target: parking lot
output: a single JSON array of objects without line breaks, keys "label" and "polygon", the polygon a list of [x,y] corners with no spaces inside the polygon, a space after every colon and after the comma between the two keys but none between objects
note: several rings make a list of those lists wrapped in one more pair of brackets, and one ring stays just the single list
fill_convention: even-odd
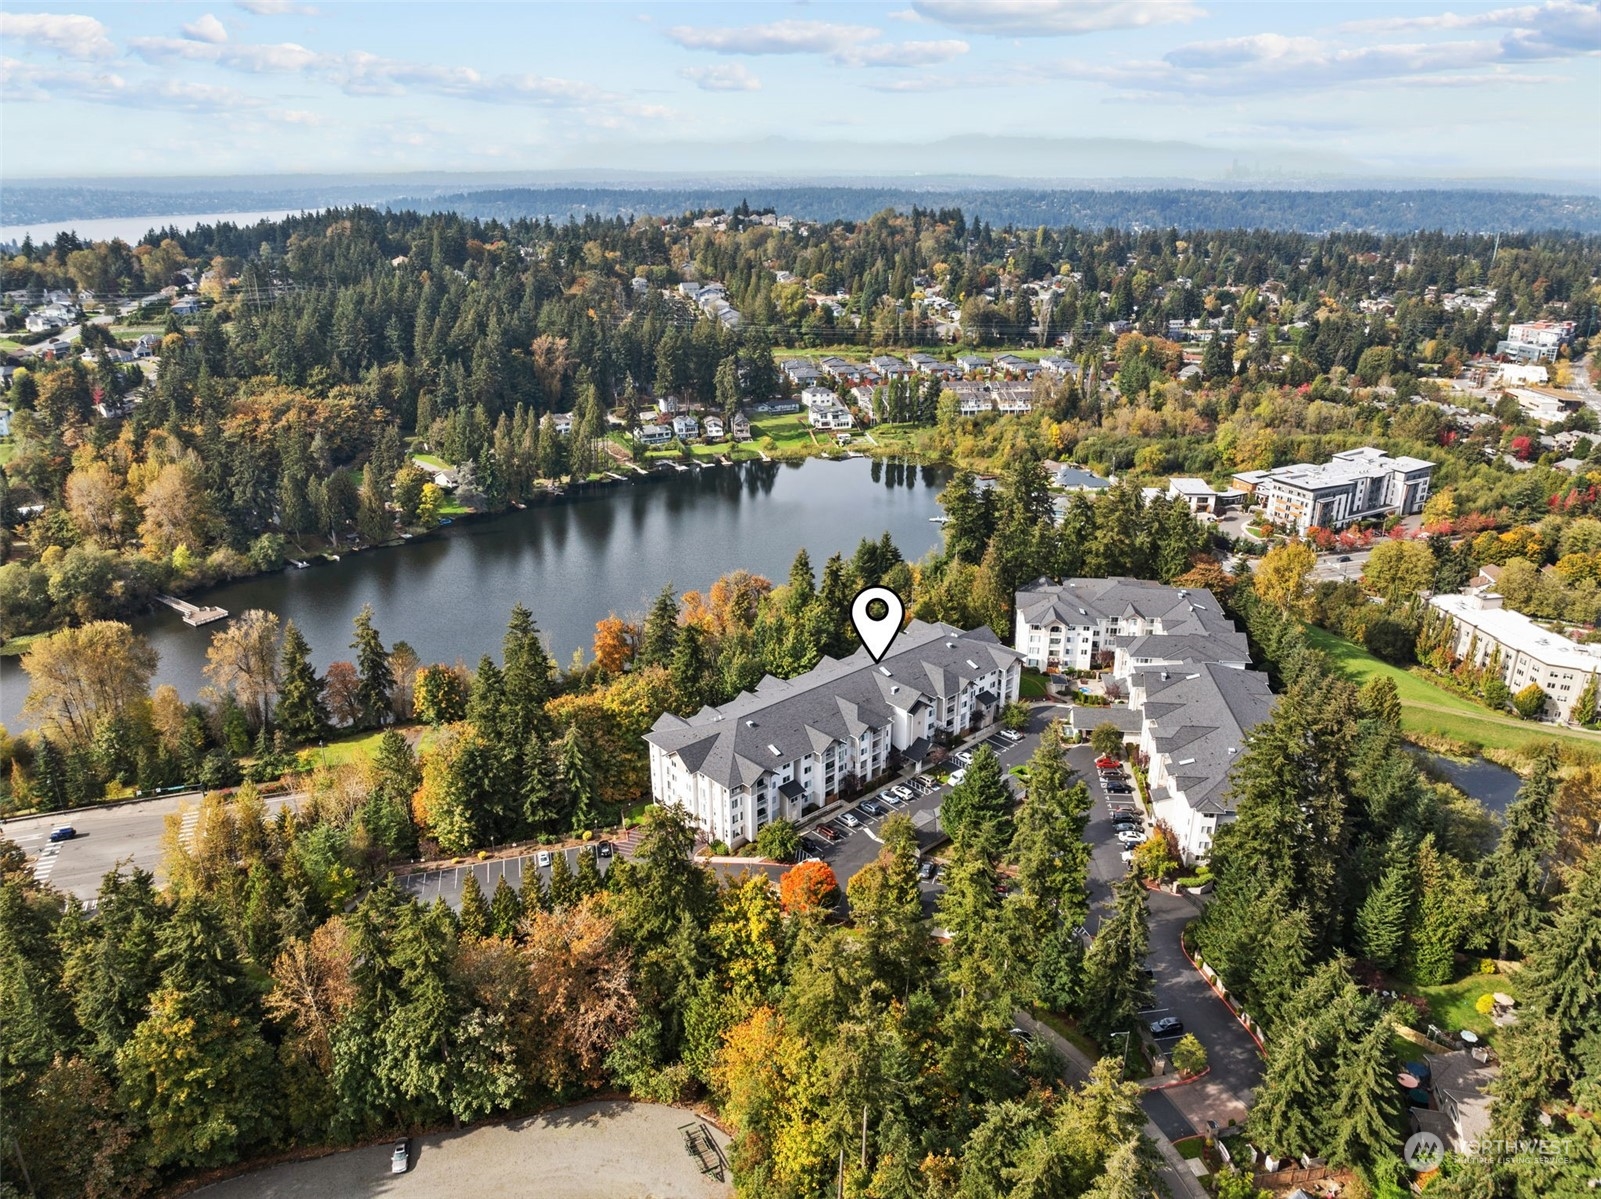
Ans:
[{"label": "parking lot", "polygon": [[520,857],[472,861],[419,871],[397,878],[396,885],[402,892],[427,905],[442,896],[453,909],[459,909],[461,892],[469,874],[476,875],[478,883],[486,899],[492,896],[503,875],[514,890],[521,891],[525,873],[538,872],[544,885],[548,887],[552,854],[565,852],[570,870],[577,872],[580,853],[601,852],[596,864],[603,877],[609,869],[612,859],[599,844],[594,846],[573,846],[563,850],[539,850]]},{"label": "parking lot", "polygon": [[[819,823],[835,836],[833,840],[817,831],[818,823],[803,824],[803,852],[827,862],[833,870],[843,893],[851,876],[875,859],[881,847],[877,829],[893,812],[909,815],[918,834],[920,847],[925,853],[944,839],[938,827],[938,811],[943,798],[949,792],[950,784],[941,785],[926,772],[916,780],[908,774],[868,794]],[[971,753],[982,744],[996,752],[1005,772],[1025,761],[1032,754],[1055,709],[1045,708],[1034,711],[1027,728],[1015,742],[995,731],[981,739],[964,744],[958,752]],[[924,879],[920,884],[926,911],[930,911],[943,887],[937,879]],[[913,792],[910,800],[883,799],[888,788],[905,785]],[[954,757],[939,768],[943,771],[960,769],[962,763]],[[864,801],[879,810],[863,810]],[[1016,780],[1007,774],[1009,784],[1016,788]],[[857,823],[854,828],[844,817],[848,816]]]}]

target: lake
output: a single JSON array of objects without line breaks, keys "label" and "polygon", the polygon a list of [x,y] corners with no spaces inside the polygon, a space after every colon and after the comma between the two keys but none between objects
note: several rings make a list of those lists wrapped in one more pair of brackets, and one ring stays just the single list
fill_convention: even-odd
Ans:
[{"label": "lake", "polygon": [[299,209],[276,209],[263,211],[70,219],[28,224],[0,225],[0,245],[19,245],[25,237],[31,237],[36,245],[52,244],[59,231],[73,232],[85,242],[109,241],[119,238],[131,244],[143,238],[151,230],[173,227],[186,231],[200,225],[211,225],[227,222],[243,227],[254,225],[263,220],[278,221],[304,211]]},{"label": "lake", "polygon": [[[611,613],[638,617],[668,581],[678,590],[705,589],[722,574],[742,567],[781,584],[798,549],[806,547],[818,576],[827,557],[888,531],[907,560],[916,560],[940,543],[937,495],[950,477],[946,468],[863,459],[835,461],[812,459],[797,463],[751,463],[670,474],[655,481],[618,486],[461,524],[404,546],[366,551],[343,559],[218,586],[187,598],[238,613],[258,607],[295,621],[310,643],[318,668],[351,656],[352,618],[369,602],[385,645],[406,640],[425,662],[460,660],[472,667],[485,652],[498,658],[509,611],[519,601],[533,613],[559,665],[566,665],[575,649],[590,650],[595,622]],[[161,608],[132,622],[161,653],[156,683],[172,683],[188,701],[200,692],[210,630],[186,626],[175,612]],[[27,682],[15,658],[0,662],[0,722],[17,730]]]}]

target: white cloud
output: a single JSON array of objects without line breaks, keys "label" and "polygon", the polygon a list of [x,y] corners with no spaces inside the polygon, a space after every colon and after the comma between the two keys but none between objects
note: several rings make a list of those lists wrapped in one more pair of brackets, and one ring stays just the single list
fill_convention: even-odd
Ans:
[{"label": "white cloud", "polygon": [[762,25],[710,28],[678,26],[668,29],[668,38],[685,48],[709,50],[721,54],[747,54],[754,55],[816,53],[834,55],[845,52],[860,44],[879,38],[882,32],[873,27],[845,25],[816,21],[785,20]]},{"label": "white cloud", "polygon": [[228,34],[221,22],[213,14],[207,13],[193,23],[181,26],[181,31],[186,38],[203,43],[220,44],[227,42]]},{"label": "white cloud", "polygon": [[695,66],[684,68],[679,71],[680,76],[695,83],[701,90],[726,92],[761,90],[761,80],[741,64]]},{"label": "white cloud", "polygon": [[924,18],[972,32],[1009,36],[1073,36],[1111,30],[1190,21],[1206,14],[1202,8],[1189,0],[913,0],[912,8]]},{"label": "white cloud", "polygon": [[815,21],[786,20],[762,25],[738,27],[707,27],[675,26],[666,35],[680,46],[723,54],[767,55],[818,54],[846,67],[915,67],[947,62],[969,51],[968,43],[953,39],[923,41],[889,42],[881,40],[883,31],[875,28]]},{"label": "white cloud", "polygon": [[177,60],[205,62],[246,73],[296,73],[316,68],[337,61],[337,56],[323,55],[293,43],[264,44],[254,43],[237,43],[219,44],[182,38],[158,37],[137,37],[130,40],[129,46],[133,53],[153,64],[161,64]]},{"label": "white cloud", "polygon": [[1469,14],[1447,12],[1413,17],[1377,18],[1350,22],[1340,26],[1343,32],[1366,34],[1421,30],[1507,29],[1499,45],[1505,58],[1512,60],[1546,59],[1601,53],[1601,5],[1573,0],[1550,0],[1544,4],[1519,6]]},{"label": "white cloud", "polygon": [[232,113],[263,107],[264,101],[228,87],[168,79],[152,80],[129,80],[111,71],[63,70],[7,58],[0,61],[0,97],[9,102],[43,102],[63,100],[113,105],[122,108],[157,109],[181,111],[204,115]]},{"label": "white cloud", "polygon": [[96,19],[84,15],[0,12],[0,39],[49,49],[64,57],[86,60],[116,57],[118,50],[110,39],[107,28]]},{"label": "white cloud", "polygon": [[252,14],[265,16],[278,15],[290,15],[313,16],[321,15],[316,7],[291,0],[236,0],[237,7]]}]

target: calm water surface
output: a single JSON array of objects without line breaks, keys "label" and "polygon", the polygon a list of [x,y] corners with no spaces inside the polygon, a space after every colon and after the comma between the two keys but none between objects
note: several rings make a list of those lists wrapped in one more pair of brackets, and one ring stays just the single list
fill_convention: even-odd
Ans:
[{"label": "calm water surface", "polygon": [[[343,560],[220,586],[188,598],[238,612],[257,607],[294,620],[309,641],[318,667],[351,657],[352,617],[369,602],[386,645],[406,640],[424,661],[476,663],[485,652],[498,657],[509,610],[519,601],[531,610],[560,665],[578,648],[590,650],[595,622],[610,613],[638,616],[668,581],[678,590],[704,589],[725,572],[742,567],[782,583],[797,550],[807,547],[817,573],[832,552],[852,553],[863,536],[876,539],[887,529],[907,559],[917,560],[940,541],[937,495],[950,476],[941,468],[859,460],[754,463],[674,474],[660,481],[627,485],[461,525],[403,547],[363,552]],[[187,700],[200,692],[209,630],[188,628],[175,613],[163,608],[132,623],[161,653],[156,683],[173,683]],[[17,730],[26,683],[15,658],[0,663],[0,721]]]}]

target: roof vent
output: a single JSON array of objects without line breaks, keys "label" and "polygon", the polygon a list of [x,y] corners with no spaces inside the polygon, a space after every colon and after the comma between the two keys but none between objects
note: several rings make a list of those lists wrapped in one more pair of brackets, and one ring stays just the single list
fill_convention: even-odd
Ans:
[{"label": "roof vent", "polygon": [[978,669],[978,664],[970,659],[965,659],[966,665],[970,668],[975,670]]},{"label": "roof vent", "polygon": [[1178,761],[1177,765],[1182,766],[1194,764],[1197,759],[1193,758],[1182,759]]},{"label": "roof vent", "polygon": [[767,748],[775,756],[782,756],[780,749],[777,746],[770,743]]},{"label": "roof vent", "polygon": [[899,685],[892,685],[891,690],[891,694],[898,694],[899,689]]},{"label": "roof vent", "polygon": [[886,677],[891,677],[891,673],[889,669],[881,666],[879,668],[880,673]]},{"label": "roof vent", "polygon": [[756,722],[751,719],[747,719],[745,722],[748,728],[752,728],[753,729],[757,727]]}]

